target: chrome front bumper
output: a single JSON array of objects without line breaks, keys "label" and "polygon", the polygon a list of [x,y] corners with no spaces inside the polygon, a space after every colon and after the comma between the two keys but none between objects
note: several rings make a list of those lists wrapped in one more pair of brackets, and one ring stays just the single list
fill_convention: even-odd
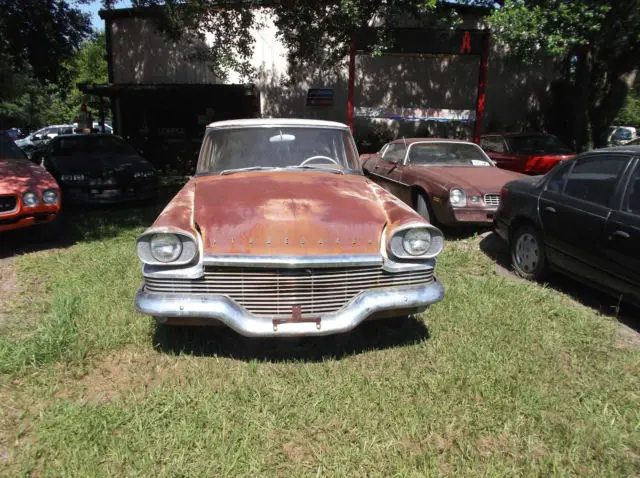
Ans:
[{"label": "chrome front bumper", "polygon": [[427,286],[407,287],[398,287],[365,291],[360,293],[342,308],[336,312],[309,319],[274,319],[255,316],[225,296],[206,296],[168,295],[146,292],[142,286],[135,297],[135,304],[138,311],[161,318],[168,317],[178,320],[173,322],[179,324],[179,319],[202,318],[220,322],[244,336],[257,337],[316,336],[348,332],[368,318],[381,313],[406,310],[423,311],[430,305],[444,299],[444,288],[439,281],[435,280]]}]

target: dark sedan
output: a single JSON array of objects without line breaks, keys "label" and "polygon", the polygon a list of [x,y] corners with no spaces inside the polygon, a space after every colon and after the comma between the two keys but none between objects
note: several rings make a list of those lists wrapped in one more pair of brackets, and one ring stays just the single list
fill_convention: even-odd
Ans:
[{"label": "dark sedan", "polygon": [[86,135],[61,135],[51,140],[41,152],[38,160],[42,160],[42,165],[53,174],[62,190],[63,200],[67,202],[84,203],[112,203],[153,200],[157,196],[158,180],[155,168],[120,137],[110,134],[88,134]]},{"label": "dark sedan", "polygon": [[544,176],[524,178],[507,183],[501,192],[502,200],[495,219],[496,232],[509,243],[514,272],[525,279],[542,279],[549,268],[558,270],[632,302],[640,303],[640,146],[623,146],[584,153],[559,165]]}]

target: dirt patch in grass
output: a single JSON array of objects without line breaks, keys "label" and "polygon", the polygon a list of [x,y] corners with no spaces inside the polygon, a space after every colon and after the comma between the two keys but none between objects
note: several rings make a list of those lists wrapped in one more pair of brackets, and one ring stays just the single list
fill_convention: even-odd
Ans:
[{"label": "dirt patch in grass", "polygon": [[640,333],[624,324],[618,322],[617,333],[617,343],[619,347],[624,348],[640,348]]},{"label": "dirt patch in grass", "polygon": [[13,267],[11,258],[7,258],[5,259],[0,259],[0,281],[0,333],[2,333],[8,319],[6,312],[9,308],[10,303],[17,297],[18,293],[17,279],[15,270]]},{"label": "dirt patch in grass", "polygon": [[160,356],[149,353],[141,353],[130,350],[124,350],[106,356],[96,362],[94,366],[70,388],[66,388],[58,394],[58,398],[71,399],[80,399],[93,403],[108,403],[130,394],[143,393],[168,382],[177,387],[184,379],[187,362],[167,356]]}]

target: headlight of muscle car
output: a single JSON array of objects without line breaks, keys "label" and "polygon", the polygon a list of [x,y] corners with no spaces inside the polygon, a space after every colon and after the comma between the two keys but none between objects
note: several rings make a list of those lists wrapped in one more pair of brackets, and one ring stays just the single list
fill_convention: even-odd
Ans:
[{"label": "headlight of muscle car", "polygon": [[40,200],[36,192],[31,191],[30,191],[23,193],[22,200],[25,207],[34,207],[39,205],[40,204]]},{"label": "headlight of muscle car", "polygon": [[185,232],[167,232],[152,231],[142,235],[137,242],[137,255],[143,263],[151,265],[185,265],[193,262],[197,255],[198,251],[197,241],[192,235]]},{"label": "headlight of muscle car", "polygon": [[466,193],[463,189],[459,188],[454,188],[450,190],[450,202],[452,206],[457,207],[465,207],[467,203]]},{"label": "headlight of muscle car", "polygon": [[433,226],[415,225],[408,225],[394,231],[389,242],[389,252],[392,258],[401,259],[428,259],[437,256],[442,250],[444,246],[444,237],[441,231]]},{"label": "headlight of muscle car", "polygon": [[59,201],[58,193],[56,190],[48,189],[50,190],[45,190],[42,195],[44,204],[49,205],[54,205],[58,203]]}]

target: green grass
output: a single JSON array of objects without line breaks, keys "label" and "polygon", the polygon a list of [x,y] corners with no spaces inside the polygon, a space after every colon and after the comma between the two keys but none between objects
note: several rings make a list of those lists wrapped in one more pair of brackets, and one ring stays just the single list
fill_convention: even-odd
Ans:
[{"label": "green grass", "polygon": [[133,298],[140,281],[140,269],[134,254],[133,239],[142,228],[134,219],[114,224],[116,216],[81,217],[82,241],[69,249],[25,255],[14,261],[25,299],[14,305],[9,332],[0,337],[1,402],[0,471],[3,475],[88,476],[368,475],[385,476],[570,475],[631,476],[640,474],[640,351],[617,345],[615,321],[569,301],[555,290],[535,284],[511,282],[495,274],[493,263],[477,249],[477,239],[449,243],[438,264],[439,276],[447,289],[447,298],[417,319],[400,324],[367,324],[349,335],[296,341],[248,340],[221,329],[192,329],[173,334],[133,311]]}]

